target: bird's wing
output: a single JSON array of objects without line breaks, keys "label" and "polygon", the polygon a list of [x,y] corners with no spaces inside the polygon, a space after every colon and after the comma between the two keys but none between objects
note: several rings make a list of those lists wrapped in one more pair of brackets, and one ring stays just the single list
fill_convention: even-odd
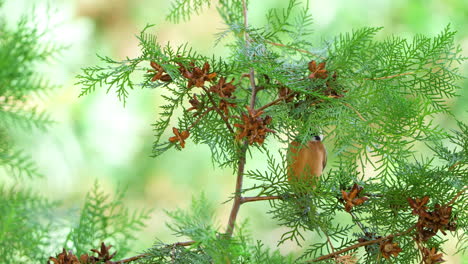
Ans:
[{"label": "bird's wing", "polygon": [[322,164],[323,166],[322,172],[325,168],[327,163],[327,152],[325,148],[324,149],[323,155],[324,155]]}]

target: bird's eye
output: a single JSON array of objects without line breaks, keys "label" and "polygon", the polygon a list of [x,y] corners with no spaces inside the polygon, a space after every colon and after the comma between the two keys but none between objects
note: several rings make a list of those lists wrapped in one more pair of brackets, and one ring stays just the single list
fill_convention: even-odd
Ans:
[{"label": "bird's eye", "polygon": [[314,138],[315,140],[320,141],[321,140],[320,136],[315,135]]}]

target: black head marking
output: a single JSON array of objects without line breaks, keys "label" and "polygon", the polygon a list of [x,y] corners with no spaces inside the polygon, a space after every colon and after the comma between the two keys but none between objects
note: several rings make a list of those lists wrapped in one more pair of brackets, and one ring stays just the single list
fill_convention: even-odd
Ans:
[{"label": "black head marking", "polygon": [[315,135],[313,136],[314,140],[319,141],[321,141],[321,137],[317,135]]}]

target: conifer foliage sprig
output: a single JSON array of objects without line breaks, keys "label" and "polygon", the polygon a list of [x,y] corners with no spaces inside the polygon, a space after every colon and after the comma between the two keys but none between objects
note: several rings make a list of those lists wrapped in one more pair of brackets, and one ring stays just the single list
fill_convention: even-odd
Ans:
[{"label": "conifer foliage sprig", "polygon": [[[451,115],[446,100],[456,96],[461,77],[457,67],[463,60],[460,47],[454,44],[454,33],[448,25],[437,37],[416,36],[412,41],[393,36],[383,40],[376,40],[375,36],[382,28],[364,28],[340,35],[326,43],[313,45],[312,19],[309,13],[309,5],[293,0],[283,9],[270,9],[267,13],[267,25],[256,28],[249,24],[247,0],[222,0],[216,5],[226,27],[218,36],[217,43],[223,43],[230,34],[234,40],[226,45],[231,53],[221,58],[201,56],[185,45],[173,48],[169,44],[162,46],[144,29],[139,37],[142,56],[118,62],[108,58],[103,58],[104,66],[85,68],[79,79],[83,95],[93,91],[97,85],[108,84],[108,90],[115,87],[119,98],[126,102],[128,91],[136,86],[130,77],[138,71],[145,79],[139,86],[158,90],[166,101],[154,126],[155,133],[154,156],[158,156],[171,148],[184,149],[203,142],[211,148],[213,160],[220,166],[231,166],[236,177],[236,185],[232,197],[232,207],[225,232],[214,226],[202,199],[192,205],[192,215],[178,211],[168,214],[173,218],[172,231],[191,240],[167,245],[159,243],[145,253],[126,260],[142,263],[183,263],[189,259],[197,263],[257,263],[292,262],[293,258],[265,250],[263,245],[252,243],[236,222],[242,204],[259,201],[270,201],[270,215],[288,229],[278,240],[280,244],[288,240],[294,241],[306,250],[294,261],[306,263],[318,262],[331,263],[441,263],[443,259],[440,251],[448,231],[458,237],[460,251],[466,250],[466,186],[468,171],[466,142],[468,134],[465,123],[459,122],[460,131],[449,133],[432,121],[435,114]],[[287,180],[288,168],[287,145],[293,140],[302,144],[310,139],[310,134],[326,134],[331,148],[328,153],[337,160],[317,181],[292,183]],[[209,6],[211,1],[175,1],[168,18],[173,21],[185,20]],[[250,158],[265,160],[266,171],[248,169]],[[416,143],[426,143],[433,151],[417,160]],[[304,244],[309,232],[317,233],[322,239],[310,245]],[[257,181],[254,186],[244,187],[244,176]],[[447,140],[458,145],[455,149],[444,146]],[[336,218],[345,217],[347,223],[337,223]],[[365,166],[372,168],[372,173],[362,171]],[[174,115],[179,109],[183,113],[179,116]]]},{"label": "conifer foliage sprig", "polygon": [[18,131],[29,131],[33,129],[38,129],[43,131],[50,126],[53,122],[47,113],[41,109],[39,102],[55,87],[42,74],[37,71],[37,67],[44,65],[61,51],[62,47],[52,42],[44,41],[45,32],[36,28],[37,22],[30,16],[25,15],[14,23],[7,23],[1,18],[0,25],[0,119],[0,166],[6,170],[8,174],[17,178],[32,178],[40,175],[28,155],[12,144],[12,135]]},{"label": "conifer foliage sprig", "polygon": [[65,245],[68,249],[73,249],[74,252],[84,253],[104,241],[109,244],[114,245],[119,245],[117,257],[123,256],[129,251],[131,246],[130,241],[136,239],[134,232],[144,227],[144,221],[147,220],[150,212],[146,210],[136,211],[132,211],[123,204],[123,199],[125,194],[125,190],[120,190],[112,197],[101,190],[97,181],[88,193],[78,219],[68,236]]},{"label": "conifer foliage sprig", "polygon": [[[45,64],[60,51],[61,47],[45,39],[46,32],[37,29],[37,23],[31,15],[25,15],[20,18],[8,23],[3,15],[0,20],[0,171],[0,263],[10,264],[17,263],[34,263],[45,262],[48,256],[47,247],[55,246],[53,236],[58,227],[50,220],[53,216],[53,210],[58,204],[43,197],[34,189],[22,186],[24,182],[38,177],[40,174],[35,164],[28,154],[17,147],[14,137],[16,133],[28,133],[35,129],[44,130],[52,124],[51,118],[40,108],[40,101],[55,87],[36,69]],[[5,1],[0,1],[0,11],[5,12],[3,5]]]},{"label": "conifer foliage sprig", "polygon": [[58,205],[46,199],[30,189],[25,190],[18,187],[12,187],[10,188],[2,186],[0,190],[0,263],[10,264],[26,262],[35,263],[46,260],[48,256],[47,248],[53,245],[53,232],[56,231],[56,226],[52,225],[49,220],[53,215],[53,208]]}]

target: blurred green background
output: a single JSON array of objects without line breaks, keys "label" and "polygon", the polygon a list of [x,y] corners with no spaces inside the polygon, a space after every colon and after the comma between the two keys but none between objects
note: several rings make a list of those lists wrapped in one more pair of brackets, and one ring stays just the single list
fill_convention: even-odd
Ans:
[{"label": "blurred green background", "polygon": [[[78,98],[81,87],[75,85],[76,75],[80,73],[80,68],[98,63],[96,54],[105,55],[118,59],[139,56],[138,42],[135,37],[146,24],[156,24],[151,30],[162,44],[168,41],[175,45],[187,42],[196,50],[205,55],[223,55],[226,51],[222,43],[215,47],[213,34],[225,28],[214,7],[208,8],[188,22],[175,25],[164,20],[170,8],[170,0],[8,0],[2,12],[12,21],[24,12],[34,12],[39,22],[39,27],[54,25],[49,31],[51,39],[69,47],[48,66],[37,69],[49,75],[51,80],[63,87],[54,91],[45,106],[57,122],[47,133],[36,132],[25,135],[19,135],[21,147],[27,150],[37,162],[45,178],[29,183],[51,198],[63,201],[63,208],[80,208],[85,195],[97,178],[106,191],[112,193],[118,185],[128,186],[127,204],[135,208],[155,208],[152,217],[134,245],[136,251],[150,247],[156,238],[168,243],[182,240],[173,236],[164,224],[168,219],[164,212],[178,207],[186,208],[192,197],[204,192],[211,201],[218,206],[217,222],[224,228],[231,204],[223,204],[233,192],[235,178],[230,171],[214,167],[210,160],[210,153],[207,147],[194,145],[189,141],[183,152],[172,151],[156,159],[150,157],[153,138],[151,123],[156,119],[161,99],[157,91],[148,89],[132,91],[125,109],[114,94],[105,95],[105,87],[88,96]],[[315,22],[316,40],[328,40],[339,33],[365,26],[385,26],[378,37],[383,38],[391,33],[407,38],[419,33],[434,36],[450,23],[453,29],[458,30],[457,41],[464,49],[464,56],[468,56],[468,2],[464,0],[329,0],[325,1],[311,1],[311,9]],[[249,218],[253,236],[274,248],[285,229],[280,227],[266,214],[268,207],[265,202],[244,204],[240,212],[241,221]],[[252,0],[250,7],[250,22],[259,27],[264,21],[265,7],[285,7],[287,0]],[[461,97],[451,102],[455,115],[462,120],[468,120],[468,83],[462,84]],[[282,253],[286,253],[296,249],[295,243],[286,243],[279,247]],[[447,263],[463,263],[461,255],[449,258]],[[248,162],[248,166],[262,167],[262,160]],[[446,249],[448,254],[454,254],[453,242],[449,242]],[[468,77],[467,64],[461,66],[463,74]],[[443,124],[447,127],[452,127],[453,123]]]}]

